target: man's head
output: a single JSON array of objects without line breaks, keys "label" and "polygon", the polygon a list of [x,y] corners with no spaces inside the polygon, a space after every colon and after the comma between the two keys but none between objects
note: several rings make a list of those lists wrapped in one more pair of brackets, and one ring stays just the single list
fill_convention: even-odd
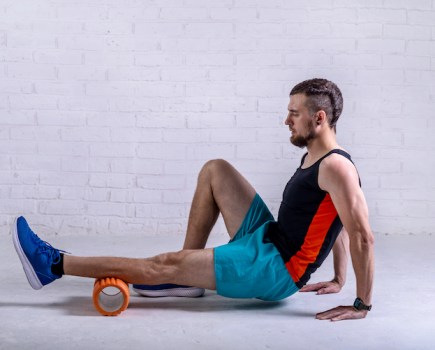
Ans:
[{"label": "man's head", "polygon": [[343,99],[341,91],[333,82],[323,79],[316,78],[314,79],[306,80],[294,86],[290,93],[290,96],[298,94],[303,94],[307,97],[306,102],[306,106],[311,114],[314,114],[322,109],[326,113],[329,124],[329,126],[335,130],[337,121],[341,114],[343,107]]},{"label": "man's head", "polygon": [[291,142],[298,147],[305,147],[322,132],[326,128],[335,132],[337,121],[342,111],[343,105],[343,101],[341,92],[335,84],[325,79],[310,79],[302,82],[296,85],[291,91],[290,95],[289,114],[286,121],[292,131]]}]

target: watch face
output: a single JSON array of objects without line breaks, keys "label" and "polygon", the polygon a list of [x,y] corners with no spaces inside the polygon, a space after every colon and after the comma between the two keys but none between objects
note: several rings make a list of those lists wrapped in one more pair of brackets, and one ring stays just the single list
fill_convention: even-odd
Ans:
[{"label": "watch face", "polygon": [[356,299],[354,303],[354,307],[358,310],[361,310],[361,301],[358,299]]}]

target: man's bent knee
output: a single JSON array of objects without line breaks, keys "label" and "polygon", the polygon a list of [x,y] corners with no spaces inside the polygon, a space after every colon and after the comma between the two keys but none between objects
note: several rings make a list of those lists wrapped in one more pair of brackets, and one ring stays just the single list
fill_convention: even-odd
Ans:
[{"label": "man's bent knee", "polygon": [[204,173],[208,175],[212,175],[229,169],[232,168],[231,164],[227,161],[223,159],[214,159],[206,162],[203,166],[200,173]]}]

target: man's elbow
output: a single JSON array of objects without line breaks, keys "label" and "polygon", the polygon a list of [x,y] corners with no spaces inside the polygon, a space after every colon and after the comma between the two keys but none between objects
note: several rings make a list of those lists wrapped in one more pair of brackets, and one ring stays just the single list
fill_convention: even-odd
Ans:
[{"label": "man's elbow", "polygon": [[350,234],[350,243],[351,249],[352,251],[352,247],[356,248],[359,250],[368,250],[373,249],[374,245],[374,236],[371,230],[369,229],[364,229],[360,228],[358,229],[354,229],[352,233],[354,234]]},{"label": "man's elbow", "polygon": [[374,240],[375,242],[374,236],[371,230],[364,230],[360,232],[359,237],[360,245],[363,247],[368,248],[372,248],[374,245]]}]

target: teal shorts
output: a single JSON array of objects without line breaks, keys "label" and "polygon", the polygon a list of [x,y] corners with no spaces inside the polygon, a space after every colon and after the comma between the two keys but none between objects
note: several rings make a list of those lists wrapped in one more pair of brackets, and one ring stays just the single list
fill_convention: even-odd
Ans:
[{"label": "teal shorts", "polygon": [[273,243],[265,237],[269,224],[275,220],[267,207],[257,193],[241,226],[232,240],[228,244],[214,248],[214,261],[217,293],[222,296],[233,298],[256,298],[269,301],[277,301],[290,296],[299,290],[292,279],[279,252]]}]

